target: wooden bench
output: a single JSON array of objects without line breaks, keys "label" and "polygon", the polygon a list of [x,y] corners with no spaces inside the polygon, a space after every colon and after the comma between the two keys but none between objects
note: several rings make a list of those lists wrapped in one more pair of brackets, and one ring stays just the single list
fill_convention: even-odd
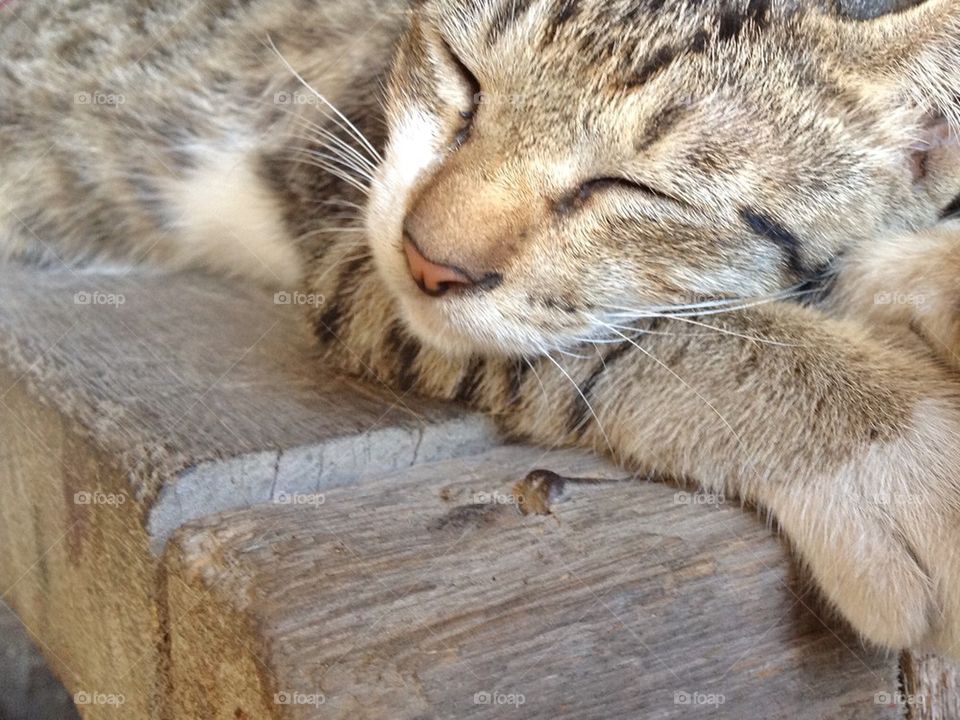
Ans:
[{"label": "wooden bench", "polygon": [[[734,501],[635,480],[596,458],[572,452],[502,445],[484,418],[345,380],[312,360],[309,335],[296,308],[275,304],[273,296],[204,278],[0,272],[0,599],[14,611],[86,719],[418,718],[960,718],[956,670],[935,658],[889,657],[865,647],[825,611],[765,524]],[[513,486],[541,467],[567,477],[607,481],[567,483],[545,515],[520,513]]]}]

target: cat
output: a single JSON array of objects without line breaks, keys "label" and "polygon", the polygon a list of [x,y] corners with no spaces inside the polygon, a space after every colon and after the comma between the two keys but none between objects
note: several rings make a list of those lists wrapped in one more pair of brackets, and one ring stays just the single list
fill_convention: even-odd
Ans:
[{"label": "cat", "polygon": [[458,401],[491,413],[510,437],[544,444],[580,446],[602,451],[632,470],[691,481],[753,504],[773,516],[826,598],[863,638],[882,648],[930,650],[960,658],[960,382],[957,374],[960,216],[960,2],[937,0],[873,20],[854,23],[818,5],[784,0],[370,0],[354,3],[288,0],[14,3],[0,9],[0,257],[52,266],[109,263],[205,269],[326,299],[309,311],[324,360],[396,391]]}]

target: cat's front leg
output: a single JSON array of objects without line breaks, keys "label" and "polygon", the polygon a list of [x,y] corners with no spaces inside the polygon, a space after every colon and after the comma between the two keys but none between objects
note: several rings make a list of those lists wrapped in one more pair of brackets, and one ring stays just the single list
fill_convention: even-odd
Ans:
[{"label": "cat's front leg", "polygon": [[832,320],[805,308],[772,306],[711,321],[717,332],[679,322],[658,328],[659,335],[642,335],[622,346],[601,346],[598,358],[538,360],[529,374],[505,366],[503,382],[486,385],[496,396],[495,408],[513,433],[545,443],[580,443],[613,453],[620,461],[635,468],[696,480],[707,488],[754,502],[773,515],[827,598],[867,640],[887,648],[928,648],[960,658],[960,390],[937,364],[873,339],[853,323]]}]

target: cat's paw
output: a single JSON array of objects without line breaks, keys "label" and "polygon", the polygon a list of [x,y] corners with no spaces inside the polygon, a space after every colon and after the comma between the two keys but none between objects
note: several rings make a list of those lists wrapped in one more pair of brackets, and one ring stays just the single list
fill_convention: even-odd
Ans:
[{"label": "cat's paw", "polygon": [[879,241],[870,247],[856,252],[846,264],[838,280],[836,299],[844,311],[867,321],[872,328],[911,331],[922,338],[932,352],[953,367],[960,369],[960,221],[950,221],[917,233]]},{"label": "cat's paw", "polygon": [[817,482],[816,490],[809,485],[783,489],[777,499],[779,520],[826,597],[864,638],[876,645],[894,650],[909,649],[934,652],[960,660],[960,478],[960,414],[931,404],[918,410],[915,426],[894,442],[872,447],[869,456],[844,466],[841,472]]}]

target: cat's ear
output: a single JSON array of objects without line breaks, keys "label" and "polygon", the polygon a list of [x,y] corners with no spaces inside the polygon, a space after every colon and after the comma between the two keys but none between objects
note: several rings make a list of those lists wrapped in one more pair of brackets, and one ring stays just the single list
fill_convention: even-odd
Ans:
[{"label": "cat's ear", "polygon": [[960,130],[960,0],[928,0],[910,9],[865,21],[845,21],[834,27],[836,46],[842,65],[871,84],[876,83],[893,89],[932,117],[941,116],[954,128]]}]

